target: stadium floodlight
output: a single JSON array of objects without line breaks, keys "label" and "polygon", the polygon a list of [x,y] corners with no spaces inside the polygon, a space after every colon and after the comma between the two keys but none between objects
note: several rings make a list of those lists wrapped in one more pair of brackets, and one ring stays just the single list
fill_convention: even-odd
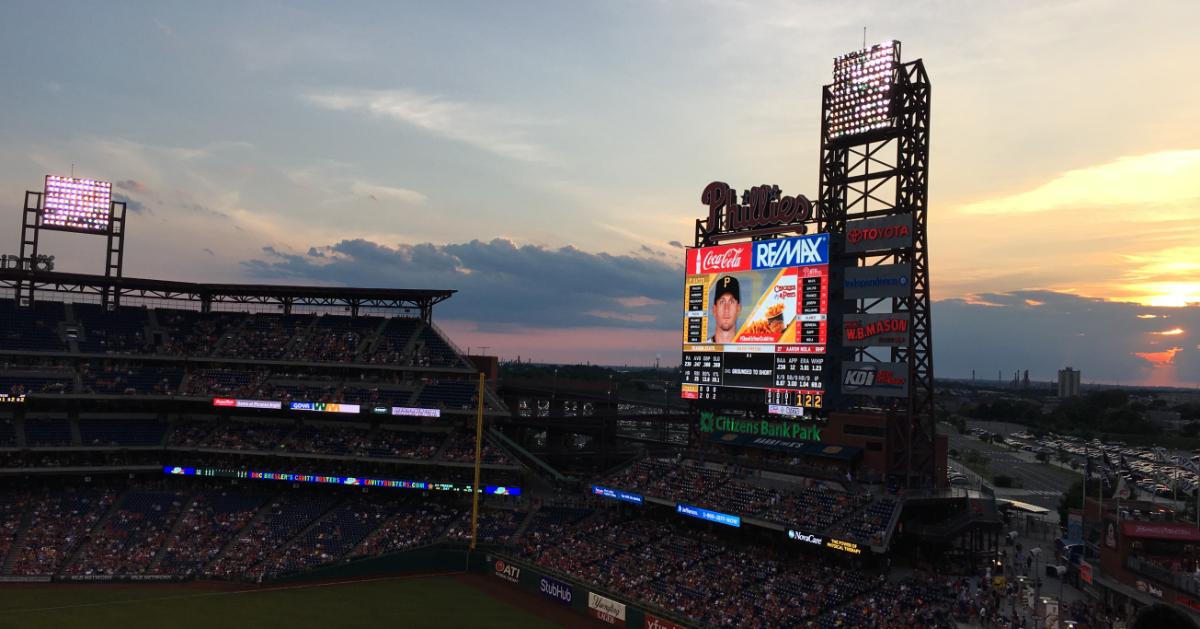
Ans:
[{"label": "stadium floodlight", "polygon": [[42,228],[48,229],[89,233],[107,233],[110,225],[111,183],[88,179],[47,175],[45,179],[45,185],[40,224]]},{"label": "stadium floodlight", "polygon": [[834,62],[834,81],[830,89],[831,93],[828,133],[830,139],[891,127],[893,87],[900,54],[900,42],[892,40],[837,57]]}]

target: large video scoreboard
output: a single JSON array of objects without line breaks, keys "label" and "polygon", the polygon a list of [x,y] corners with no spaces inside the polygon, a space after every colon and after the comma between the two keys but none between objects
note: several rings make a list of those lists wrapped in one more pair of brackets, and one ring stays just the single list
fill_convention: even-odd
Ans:
[{"label": "large video scoreboard", "polygon": [[688,249],[686,255],[683,333],[682,396],[689,399],[767,403],[774,410],[788,412],[799,407],[818,408],[823,407],[826,377],[826,354],[829,289],[829,234],[811,235]]}]

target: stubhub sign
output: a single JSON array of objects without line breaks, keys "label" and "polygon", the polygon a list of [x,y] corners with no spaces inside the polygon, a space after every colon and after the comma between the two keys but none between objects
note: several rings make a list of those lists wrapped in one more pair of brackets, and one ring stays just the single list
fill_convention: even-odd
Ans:
[{"label": "stubhub sign", "polygon": [[766,240],[753,243],[752,269],[760,269],[820,265],[829,264],[829,235],[822,233],[797,237]]}]

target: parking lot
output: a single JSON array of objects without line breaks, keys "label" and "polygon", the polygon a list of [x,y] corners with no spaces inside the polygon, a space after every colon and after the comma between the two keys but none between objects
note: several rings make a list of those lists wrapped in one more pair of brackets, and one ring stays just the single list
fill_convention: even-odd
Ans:
[{"label": "parking lot", "polygon": [[[961,454],[973,449],[990,459],[988,466],[993,475],[1001,474],[1011,477],[1017,486],[1010,489],[997,488],[997,496],[1025,501],[1048,508],[1056,508],[1062,495],[1073,481],[1080,479],[1090,457],[1094,473],[1103,473],[1110,485],[1122,477],[1134,497],[1143,500],[1167,502],[1179,507],[1186,496],[1193,494],[1200,485],[1200,454],[1147,447],[1132,447],[1118,441],[1104,443],[1098,440],[1086,441],[1077,437],[1048,434],[1039,438],[1015,424],[968,421],[966,434],[960,434],[955,430],[948,431],[949,447]],[[952,461],[951,481],[957,484],[976,484],[977,477]],[[1038,461],[1039,453],[1047,462]]]}]

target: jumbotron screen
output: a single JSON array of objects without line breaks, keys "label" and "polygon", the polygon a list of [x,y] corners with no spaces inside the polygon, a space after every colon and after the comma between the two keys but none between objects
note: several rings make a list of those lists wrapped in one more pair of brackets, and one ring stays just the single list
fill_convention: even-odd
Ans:
[{"label": "jumbotron screen", "polygon": [[90,233],[107,233],[109,229],[111,198],[111,183],[95,180],[46,175],[40,226],[44,229]]},{"label": "jumbotron screen", "polygon": [[690,399],[753,402],[765,402],[774,408],[821,408],[824,402],[829,280],[829,238],[827,233],[701,248],[688,248],[686,255],[683,332],[682,397]]}]

